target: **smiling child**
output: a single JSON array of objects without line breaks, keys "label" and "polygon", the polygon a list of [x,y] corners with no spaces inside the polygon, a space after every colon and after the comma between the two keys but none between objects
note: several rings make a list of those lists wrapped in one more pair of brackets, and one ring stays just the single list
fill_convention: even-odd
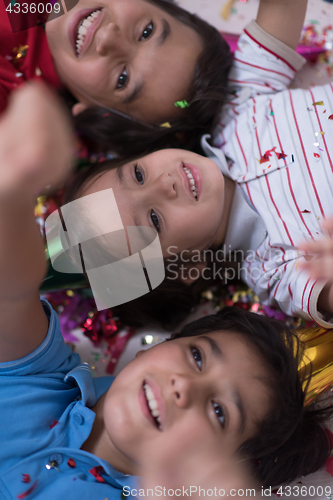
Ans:
[{"label": "smiling child", "polygon": [[[209,131],[226,97],[227,76],[231,61],[229,47],[217,30],[202,20],[179,7],[171,0],[80,0],[74,7],[58,17],[51,14],[44,27],[40,26],[13,33],[8,16],[16,22],[27,15],[18,3],[7,16],[5,3],[0,3],[0,112],[6,107],[9,93],[27,80],[41,78],[54,87],[61,89],[73,114],[77,130],[95,148],[102,147],[125,155],[130,144],[135,151],[143,151],[150,145],[167,137],[173,142],[178,131],[192,130],[187,139],[192,143],[198,142],[200,131]],[[179,102],[191,105],[184,109],[180,107]]]},{"label": "smiling child", "polygon": [[[138,484],[133,474],[149,475],[150,471],[166,465],[162,450],[173,450],[172,466],[178,471],[186,470],[187,459],[193,464],[193,450],[203,449],[203,453],[195,453],[194,470],[181,478],[186,485],[195,473],[196,480],[234,487],[238,484],[237,477],[230,483],[228,463],[238,451],[262,486],[292,479],[299,474],[311,473],[323,465],[330,452],[330,444],[321,424],[332,412],[331,408],[314,411],[313,407],[304,407],[304,392],[298,373],[298,346],[293,334],[281,323],[250,313],[230,308],[186,326],[170,340],[138,355],[115,379],[108,377],[92,378],[89,369],[63,340],[57,315],[48,303],[40,300],[38,290],[46,266],[44,248],[33,214],[34,196],[40,182],[56,182],[62,180],[68,168],[71,152],[68,123],[59,103],[44,89],[30,85],[17,93],[0,124],[1,179],[0,184],[0,346],[1,410],[0,493],[7,500],[28,498],[56,500],[63,494],[71,498],[104,498],[119,499],[124,487],[131,489]],[[12,148],[13,130],[28,130],[16,148]],[[51,169],[44,156],[51,151],[62,151],[62,156],[54,154]]]}]

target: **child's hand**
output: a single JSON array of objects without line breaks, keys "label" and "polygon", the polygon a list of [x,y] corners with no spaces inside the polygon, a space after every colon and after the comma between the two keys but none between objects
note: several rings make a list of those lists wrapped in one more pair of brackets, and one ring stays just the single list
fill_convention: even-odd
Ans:
[{"label": "child's hand", "polygon": [[[256,488],[254,481],[250,478],[245,466],[246,462],[233,454],[228,448],[227,441],[223,447],[211,438],[199,439],[185,428],[177,430],[172,439],[161,441],[158,447],[155,442],[146,444],[143,468],[138,473],[143,477],[142,486],[145,490],[149,488],[157,493],[161,487],[166,489],[163,497],[186,497],[191,496],[192,500],[199,500],[204,496],[210,496],[212,489],[215,496],[230,496],[239,500],[238,490],[252,490]],[[168,490],[174,490],[175,494],[167,494]],[[161,495],[155,494],[155,500]],[[199,488],[202,488],[199,496]]]},{"label": "child's hand", "polygon": [[304,251],[312,257],[311,259],[305,261],[302,265],[303,268],[308,270],[313,279],[325,279],[329,281],[333,281],[333,217],[322,220],[322,227],[327,234],[327,237],[316,241],[309,241],[304,243],[299,246],[299,249]]},{"label": "child's hand", "polygon": [[72,130],[67,116],[59,100],[44,84],[28,83],[21,89],[14,92],[8,108],[0,120],[0,195],[10,195],[11,193],[23,191],[36,194],[47,185],[55,186],[67,177],[69,172],[72,156]]}]

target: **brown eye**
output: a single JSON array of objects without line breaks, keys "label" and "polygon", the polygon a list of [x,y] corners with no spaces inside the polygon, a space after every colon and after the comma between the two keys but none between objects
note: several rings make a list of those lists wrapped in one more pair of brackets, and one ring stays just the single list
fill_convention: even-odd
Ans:
[{"label": "brown eye", "polygon": [[154,25],[152,21],[145,27],[145,28],[142,33],[142,35],[140,39],[140,41],[148,39],[152,34],[154,30]]},{"label": "brown eye", "polygon": [[126,87],[129,78],[127,73],[126,68],[121,74],[118,79],[116,88],[118,89],[122,89],[122,88]]},{"label": "brown eye", "polygon": [[220,424],[224,429],[225,425],[225,415],[223,409],[218,403],[212,402],[214,410],[215,413],[218,419]]}]

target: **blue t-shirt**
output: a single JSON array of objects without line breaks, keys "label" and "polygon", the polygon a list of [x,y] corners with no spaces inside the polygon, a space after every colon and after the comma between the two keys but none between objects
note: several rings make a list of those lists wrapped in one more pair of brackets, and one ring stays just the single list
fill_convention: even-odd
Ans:
[{"label": "blue t-shirt", "polygon": [[96,414],[90,409],[109,388],[114,378],[108,377],[92,378],[87,364],[81,364],[79,355],[72,352],[71,348],[65,344],[61,334],[59,321],[55,312],[47,302],[42,301],[45,312],[49,318],[49,328],[47,336],[41,345],[33,352],[23,358],[10,362],[0,364],[0,500],[14,500],[26,498],[30,500],[58,500],[64,498],[85,500],[121,500],[122,490],[125,485],[131,488],[137,488],[137,477],[127,476],[115,470],[108,462],[80,449],[90,434]]}]

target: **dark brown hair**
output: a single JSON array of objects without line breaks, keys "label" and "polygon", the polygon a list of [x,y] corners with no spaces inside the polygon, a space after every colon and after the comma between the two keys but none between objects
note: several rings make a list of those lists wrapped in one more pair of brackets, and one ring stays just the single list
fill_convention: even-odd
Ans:
[{"label": "dark brown hair", "polygon": [[262,422],[258,426],[256,435],[243,443],[240,450],[246,459],[253,474],[264,487],[272,486],[291,481],[300,476],[310,474],[323,467],[330,454],[332,443],[321,424],[333,416],[333,407],[316,408],[314,404],[304,405],[306,392],[312,372],[304,373],[301,380],[298,368],[303,355],[302,347],[295,333],[282,322],[233,307],[227,307],[215,315],[207,316],[185,326],[180,333],[174,334],[170,339],[202,335],[211,332],[222,331],[240,335],[259,355],[269,375],[268,382],[271,394],[271,409]]},{"label": "dark brown hair", "polygon": [[[151,126],[139,121],[124,117],[100,107],[90,107],[74,118],[75,126],[81,137],[92,151],[110,151],[120,157],[140,154],[146,150],[159,149],[169,147],[181,147],[195,151],[200,151],[199,141],[202,134],[211,132],[216,123],[220,111],[226,100],[228,75],[231,64],[231,56],[229,46],[218,31],[203,20],[176,5],[173,0],[145,0],[163,10],[195,31],[202,38],[204,48],[196,64],[194,80],[186,98],[190,106],[182,111],[176,119],[170,119],[171,128],[165,128],[157,124]],[[75,101],[69,93],[65,92],[67,102],[71,107]]]}]

